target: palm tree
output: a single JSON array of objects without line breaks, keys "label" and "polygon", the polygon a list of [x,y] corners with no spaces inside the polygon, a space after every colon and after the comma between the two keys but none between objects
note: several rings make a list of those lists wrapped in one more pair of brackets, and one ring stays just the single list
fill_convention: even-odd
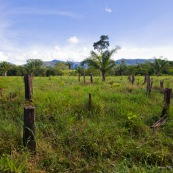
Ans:
[{"label": "palm tree", "polygon": [[0,63],[0,71],[2,72],[2,76],[7,76],[7,73],[11,67],[11,66],[8,62],[4,61]]},{"label": "palm tree", "polygon": [[78,74],[78,82],[80,82],[80,78],[83,71],[83,68],[80,66],[78,66],[76,70],[76,71]]},{"label": "palm tree", "polygon": [[31,59],[27,60],[27,65],[26,63],[25,68],[28,74],[32,74],[36,71],[35,70],[39,69],[42,65],[43,64],[42,60],[38,59]]},{"label": "palm tree", "polygon": [[168,61],[165,59],[161,59],[164,57],[158,57],[160,58],[155,58],[154,62],[152,63],[151,64],[154,69],[157,76],[159,76],[166,67],[168,65]]},{"label": "palm tree", "polygon": [[121,48],[117,47],[111,50],[108,50],[108,49],[102,52],[98,53],[97,53],[93,51],[91,51],[90,55],[91,56],[80,63],[83,65],[86,63],[90,66],[100,70],[102,75],[102,81],[105,81],[106,79],[106,72],[115,66],[115,61],[111,59],[112,55],[119,49]]}]

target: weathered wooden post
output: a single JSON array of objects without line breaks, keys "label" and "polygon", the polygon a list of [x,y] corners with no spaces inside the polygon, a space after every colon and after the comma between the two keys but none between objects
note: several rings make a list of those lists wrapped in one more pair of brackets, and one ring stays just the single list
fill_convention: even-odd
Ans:
[{"label": "weathered wooden post", "polygon": [[153,82],[153,78],[151,78],[150,87],[152,90]]},{"label": "weathered wooden post", "polygon": [[134,84],[135,78],[134,74],[133,76],[132,74],[132,79],[131,80],[132,84]]},{"label": "weathered wooden post", "polygon": [[149,93],[151,92],[151,83],[150,76],[148,74],[147,79],[146,91]]},{"label": "weathered wooden post", "polygon": [[160,88],[163,89],[164,88],[163,83],[164,85],[164,81],[160,81]]},{"label": "weathered wooden post", "polygon": [[143,83],[144,85],[147,81],[147,75],[145,73],[144,77],[144,81]]},{"label": "weathered wooden post", "polygon": [[29,101],[31,101],[33,91],[32,84],[32,75],[27,74],[25,75],[24,76],[25,90],[25,99]]},{"label": "weathered wooden post", "polygon": [[93,74],[91,72],[90,77],[90,82],[93,83]]},{"label": "weathered wooden post", "polygon": [[160,127],[162,125],[166,122],[167,114],[169,109],[171,96],[172,89],[168,88],[165,88],[164,93],[164,102],[163,109],[162,110],[160,119],[155,123],[150,127],[154,129]]},{"label": "weathered wooden post", "polygon": [[84,71],[83,75],[84,83],[86,83],[85,74],[85,68]]},{"label": "weathered wooden post", "polygon": [[4,89],[0,88],[0,96],[2,99],[2,94],[3,90]]},{"label": "weathered wooden post", "polygon": [[36,149],[35,132],[35,107],[30,106],[26,106],[24,109],[24,121],[23,138],[23,143],[26,148],[27,146],[32,153],[33,151],[33,154],[36,154]]},{"label": "weathered wooden post", "polygon": [[161,117],[162,117],[167,114],[168,108],[169,110],[171,95],[172,89],[168,88],[165,88],[164,93],[164,105],[162,110]]},{"label": "weathered wooden post", "polygon": [[92,102],[92,96],[90,92],[89,94],[89,98],[88,105],[88,109],[91,110]]}]

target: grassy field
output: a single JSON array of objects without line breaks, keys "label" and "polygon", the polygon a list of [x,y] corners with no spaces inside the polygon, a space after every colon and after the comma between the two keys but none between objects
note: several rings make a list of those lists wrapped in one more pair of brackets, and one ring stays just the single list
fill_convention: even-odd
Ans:
[{"label": "grassy field", "polygon": [[[33,94],[32,103],[26,102],[24,96],[24,85],[22,77],[0,77],[0,87],[2,90],[2,96],[0,96],[0,172],[14,172],[18,173],[22,172],[35,173],[65,173],[69,172],[98,173],[119,173],[160,172],[173,172],[173,108],[173,104],[172,99],[168,118],[165,124],[156,130],[151,129],[150,126],[159,119],[162,109],[164,96],[159,90],[159,84],[160,80],[164,80],[164,87],[172,88],[173,84],[173,77],[153,77],[153,88],[151,94],[146,93],[146,85],[142,85],[144,77],[137,77],[134,85],[129,83],[126,76],[120,77],[107,77],[107,82],[101,82],[101,78],[94,76],[94,84],[90,84],[88,76],[86,85],[82,81],[79,83],[77,77],[34,77],[33,84],[34,93]],[[31,104],[36,107],[36,131],[37,155],[31,155],[27,148],[23,147],[22,137],[23,135],[23,122],[24,106]],[[88,94],[92,93],[92,106],[88,109]]]}]

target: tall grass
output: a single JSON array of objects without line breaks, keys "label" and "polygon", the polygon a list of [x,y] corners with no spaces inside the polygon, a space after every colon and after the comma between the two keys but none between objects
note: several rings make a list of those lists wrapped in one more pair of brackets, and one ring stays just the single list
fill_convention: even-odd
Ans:
[{"label": "tall grass", "polygon": [[[134,85],[129,83],[126,76],[120,77],[108,77],[107,82],[103,83],[99,77],[94,78],[94,84],[90,84],[88,76],[86,84],[81,81],[79,84],[77,77],[64,77],[51,77],[50,79],[45,77],[34,77],[33,84],[34,92],[31,104],[36,107],[36,131],[37,153],[34,157],[24,148],[22,143],[23,121],[23,109],[26,104],[24,97],[24,86],[22,77],[0,77],[0,86],[3,90],[3,94],[0,101],[0,172],[99,172],[172,172],[173,160],[173,156],[172,152],[173,148],[173,136],[172,109],[173,103],[171,102],[169,116],[165,124],[158,129],[153,130],[149,127],[160,117],[163,104],[163,94],[158,91],[160,80],[165,80],[165,86],[171,87],[173,83],[172,77],[154,77],[153,89],[150,95],[146,92],[146,86],[141,84],[143,83],[143,77],[138,77]],[[92,93],[92,107],[88,110],[88,94]],[[10,100],[9,93],[16,93]]]}]

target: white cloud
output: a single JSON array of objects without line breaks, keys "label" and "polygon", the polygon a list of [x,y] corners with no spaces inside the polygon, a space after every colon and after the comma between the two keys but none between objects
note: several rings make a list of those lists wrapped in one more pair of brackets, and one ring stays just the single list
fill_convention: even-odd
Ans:
[{"label": "white cloud", "polygon": [[112,9],[110,8],[105,8],[105,12],[110,13],[112,13]]},{"label": "white cloud", "polygon": [[125,47],[119,50],[118,49],[117,55],[116,53],[114,57],[115,59],[126,58],[132,59],[139,58],[139,59],[142,58],[147,59],[155,57],[157,58],[161,56],[163,56],[163,57],[168,59],[169,60],[173,60],[173,51],[171,46],[158,46],[154,47]]},{"label": "white cloud", "polygon": [[8,58],[6,54],[3,53],[5,52],[0,52],[0,62],[5,61],[7,61]]},{"label": "white cloud", "polygon": [[90,47],[86,47],[84,46],[80,47],[76,45],[72,46],[69,45],[64,47],[55,46],[50,48],[51,47],[39,46],[34,46],[34,48],[31,47],[29,48],[18,49],[4,52],[1,51],[0,54],[0,61],[7,61],[13,63],[17,65],[21,65],[26,63],[26,60],[31,59],[40,59],[44,61],[50,61],[54,59],[65,61],[69,60],[73,61],[77,61],[79,62],[88,57],[90,53],[91,48]]},{"label": "white cloud", "polygon": [[77,37],[75,36],[71,37],[68,39],[68,43],[69,42],[73,44],[77,44],[79,41]]},{"label": "white cloud", "polygon": [[[65,61],[69,60],[74,61],[81,61],[89,56],[92,49],[91,45],[87,46],[83,46],[79,47],[78,45],[68,45],[64,47],[60,47],[58,45],[50,47],[40,46],[36,46],[28,48],[18,49],[17,48],[10,51],[11,50],[5,51],[0,51],[0,61],[7,61],[13,63],[17,65],[25,64],[27,59],[33,59],[38,58],[36,59],[41,59],[44,61],[50,61],[54,59]],[[148,59],[150,58],[163,56],[163,57],[168,59],[169,60],[173,60],[173,50],[171,46],[159,47],[132,47],[128,46],[126,47],[122,47],[122,49],[118,50],[116,54],[113,57],[114,60],[125,58],[133,59],[138,58],[143,58]]]}]

